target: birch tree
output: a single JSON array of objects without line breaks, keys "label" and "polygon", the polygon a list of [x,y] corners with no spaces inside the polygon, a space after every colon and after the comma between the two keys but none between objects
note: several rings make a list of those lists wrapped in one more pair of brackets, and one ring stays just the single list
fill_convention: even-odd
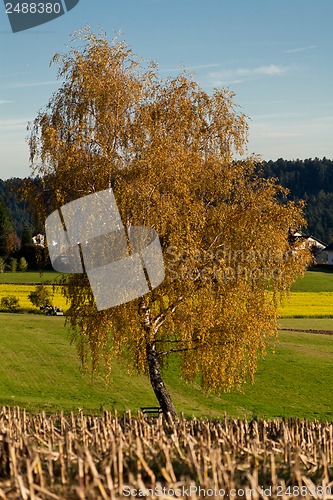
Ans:
[{"label": "birch tree", "polygon": [[120,357],[149,375],[154,392],[164,414],[176,415],[176,409],[163,380],[161,367],[170,354],[178,356],[181,375],[188,383],[199,378],[204,390],[227,391],[253,379],[259,357],[264,354],[269,342],[277,333],[277,302],[310,261],[308,251],[289,238],[290,233],[304,224],[301,207],[285,199],[285,191],[273,180],[260,177],[257,156],[245,157],[248,129],[246,118],[234,103],[234,93],[222,88],[207,94],[186,72],[161,80],[156,63],[142,66],[125,42],[115,40],[109,43],[107,37],[84,30],[77,34],[68,53],[54,56],[53,63],[59,64],[60,87],[31,125],[30,147],[33,172],[41,178],[43,189],[34,198],[41,218],[68,202],[89,194],[103,190],[112,185],[124,225],[150,226],[157,231],[162,245],[166,276],[161,285],[144,296],[110,309],[98,311],[85,274],[63,275],[63,292],[69,301],[68,319],[82,362],[96,369],[102,359],[110,367],[114,356]]}]

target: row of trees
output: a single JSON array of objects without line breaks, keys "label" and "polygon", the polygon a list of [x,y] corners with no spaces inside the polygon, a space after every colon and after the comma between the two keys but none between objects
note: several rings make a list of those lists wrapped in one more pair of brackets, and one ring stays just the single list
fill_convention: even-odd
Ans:
[{"label": "row of trees", "polygon": [[23,271],[27,270],[27,267],[36,267],[37,263],[37,257],[38,249],[33,242],[31,228],[27,225],[23,226],[20,234],[17,233],[17,229],[11,213],[4,201],[0,197],[0,272],[7,270],[14,272],[17,270]]},{"label": "row of trees", "polygon": [[292,190],[294,196],[301,198],[305,193],[316,196],[321,190],[332,190],[333,182],[333,161],[325,157],[321,159],[317,158],[301,160],[286,160],[281,158],[275,161],[269,161],[264,163],[264,170],[266,176],[273,177],[278,177],[282,185]]},{"label": "row of trees", "polygon": [[27,203],[22,198],[20,194],[23,186],[26,182],[38,185],[38,179],[28,179],[13,178],[5,180],[0,179],[0,198],[3,202],[11,215],[11,219],[15,229],[15,231],[20,238],[28,227],[29,231],[33,228],[37,230],[33,213],[29,208]]},{"label": "row of trees", "polygon": [[21,257],[19,260],[13,257],[12,257],[6,262],[4,258],[0,256],[0,272],[2,273],[7,270],[12,272],[13,274],[17,271],[24,272],[28,270],[28,263],[25,258],[26,257]]}]

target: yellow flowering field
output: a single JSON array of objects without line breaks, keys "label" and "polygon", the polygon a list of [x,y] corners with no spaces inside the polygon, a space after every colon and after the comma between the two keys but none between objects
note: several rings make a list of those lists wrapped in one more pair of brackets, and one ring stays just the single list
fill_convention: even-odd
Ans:
[{"label": "yellow flowering field", "polygon": [[[333,292],[291,292],[289,297],[284,298],[283,303],[279,305],[279,311],[280,317],[333,317]],[[2,297],[10,295],[14,295],[19,299],[20,307],[24,309],[37,310],[31,303],[28,298],[29,293],[35,290],[35,285],[11,284],[0,284],[0,302]],[[52,287],[52,285],[46,285],[50,292],[53,305],[60,307],[65,311],[67,307],[66,302],[60,291],[60,287]]]},{"label": "yellow flowering field", "polygon": [[283,300],[283,304],[279,306],[279,312],[281,317],[316,317],[320,316],[327,317],[333,317],[333,292],[291,292],[290,295]]},{"label": "yellow flowering field", "polygon": [[[36,285],[10,284],[0,284],[0,302],[3,297],[10,295],[14,295],[19,301],[20,307],[24,309],[36,310],[39,309],[32,305],[32,304],[28,298],[29,294],[36,289]],[[62,295],[61,296],[60,287],[54,287],[54,291],[52,285],[46,285],[46,287],[50,293],[52,304],[65,310],[67,309],[66,301]]]}]

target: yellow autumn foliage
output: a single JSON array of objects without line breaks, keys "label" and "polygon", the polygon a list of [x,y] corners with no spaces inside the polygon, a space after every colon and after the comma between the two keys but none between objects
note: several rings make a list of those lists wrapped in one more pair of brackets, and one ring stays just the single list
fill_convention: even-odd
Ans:
[{"label": "yellow autumn foliage", "polygon": [[[64,276],[65,292],[70,304],[69,317],[82,361],[91,357],[94,369],[102,353],[110,361],[110,340],[115,354],[133,362],[136,367],[149,373],[155,393],[163,409],[174,413],[174,408],[165,402],[166,392],[160,376],[160,363],[172,352],[179,354],[181,369],[187,381],[199,376],[206,390],[227,390],[254,376],[258,358],[277,331],[278,297],[286,293],[297,276],[303,273],[309,261],[309,251],[287,237],[293,229],[299,229],[304,223],[301,206],[286,200],[285,191],[273,180],[260,177],[257,156],[245,157],[248,130],[246,118],[234,103],[234,94],[226,89],[216,89],[210,96],[184,72],[173,78],[160,79],[155,63],[143,68],[124,41],[109,43],[105,36],[95,36],[89,29],[77,34],[81,47],[75,46],[65,55],[56,54],[54,61],[59,64],[59,75],[63,82],[45,109],[39,113],[31,129],[30,146],[33,171],[41,177],[42,191],[30,193],[30,199],[35,202],[42,220],[50,210],[59,209],[63,204],[86,195],[106,189],[112,184],[124,225],[147,226],[155,229],[160,237],[164,258],[166,277],[160,286],[145,296],[109,310],[97,311],[87,277],[83,275]],[[273,285],[274,296],[266,293]]]}]

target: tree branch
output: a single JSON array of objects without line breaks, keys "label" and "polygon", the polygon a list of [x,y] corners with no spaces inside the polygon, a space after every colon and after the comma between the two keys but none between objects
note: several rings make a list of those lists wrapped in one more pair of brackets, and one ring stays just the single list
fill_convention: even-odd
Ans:
[{"label": "tree branch", "polygon": [[[165,356],[171,353],[175,353],[179,352],[190,351],[196,350],[200,348],[200,344],[198,345],[199,344],[196,345],[191,347],[187,347],[176,349],[177,348],[170,349],[167,351],[158,352],[158,356]],[[217,347],[223,345],[233,344],[236,342],[234,341],[222,341],[218,342],[213,343],[215,344],[210,344],[211,347]],[[180,340],[175,342],[200,342],[200,340],[196,339],[197,340],[187,341],[182,341]]]},{"label": "tree branch", "polygon": [[175,303],[167,307],[165,311],[161,313],[156,317],[152,323],[152,326],[156,334],[157,331],[163,324],[166,320],[176,309],[184,298],[181,294],[177,299]]},{"label": "tree branch", "polygon": [[199,339],[192,339],[188,340],[184,339],[185,340],[179,339],[170,340],[166,339],[157,339],[153,342],[157,343],[158,342],[175,343],[195,342],[199,342]]}]

